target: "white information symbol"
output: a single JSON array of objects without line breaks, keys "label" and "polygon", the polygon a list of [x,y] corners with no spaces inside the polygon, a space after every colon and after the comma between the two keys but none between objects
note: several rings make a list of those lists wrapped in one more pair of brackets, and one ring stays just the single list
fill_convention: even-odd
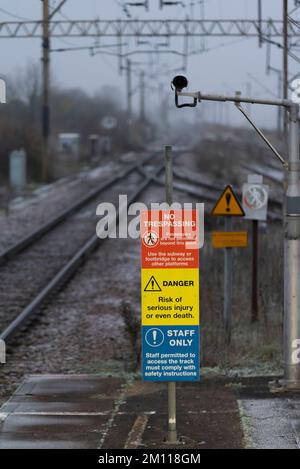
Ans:
[{"label": "white information symbol", "polygon": [[159,329],[156,328],[152,328],[148,330],[145,336],[146,343],[150,346],[152,347],[156,347],[161,346],[164,341],[164,336],[163,332]]},{"label": "white information symbol", "polygon": [[157,233],[153,231],[149,232],[148,232],[143,235],[143,243],[148,247],[153,247],[157,245],[159,239]]},{"label": "white information symbol", "polygon": [[256,210],[260,209],[266,205],[268,197],[267,191],[262,187],[259,185],[251,185],[247,190],[244,195],[244,202],[245,204],[249,209]]}]

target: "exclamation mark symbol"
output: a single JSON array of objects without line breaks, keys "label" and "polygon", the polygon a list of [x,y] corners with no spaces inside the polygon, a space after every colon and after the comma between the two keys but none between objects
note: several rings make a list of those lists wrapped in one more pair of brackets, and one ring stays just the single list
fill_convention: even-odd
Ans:
[{"label": "exclamation mark symbol", "polygon": [[153,330],[153,345],[156,345],[157,341],[157,331],[155,330]]},{"label": "exclamation mark symbol", "polygon": [[154,290],[155,284],[153,279],[151,280],[152,290]]},{"label": "exclamation mark symbol", "polygon": [[231,195],[232,194],[228,193],[226,195],[226,200],[227,206],[226,211],[229,212],[231,211],[230,207]]}]

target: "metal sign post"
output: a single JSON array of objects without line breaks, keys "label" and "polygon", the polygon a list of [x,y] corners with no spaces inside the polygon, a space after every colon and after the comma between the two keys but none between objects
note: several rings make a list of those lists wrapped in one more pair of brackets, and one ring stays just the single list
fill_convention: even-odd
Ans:
[{"label": "metal sign post", "polygon": [[[240,237],[247,238],[247,233],[238,233],[238,238],[236,232],[232,232],[232,217],[234,216],[239,217],[244,216],[244,211],[238,199],[231,186],[227,185],[212,210],[211,214],[215,216],[220,216],[225,217],[225,232],[218,233],[218,232],[213,233],[213,243],[214,247],[224,247],[224,309],[223,313],[224,317],[224,325],[227,344],[230,344],[231,339],[232,321],[232,287],[233,265],[233,257],[232,247],[243,247],[246,245],[241,242]],[[216,243],[216,234],[223,238],[220,244]]]},{"label": "metal sign post", "polygon": [[165,183],[166,201],[169,206],[172,205],[173,201],[173,169],[172,150],[172,146],[167,145],[169,146],[165,146]]},{"label": "metal sign post", "polygon": [[252,291],[251,306],[251,322],[256,322],[258,319],[258,220],[252,220],[252,286],[251,293]]},{"label": "metal sign post", "polygon": [[[176,382],[168,382],[168,441],[171,443],[177,443],[177,434],[176,411]],[[167,145],[169,146],[165,146],[165,183],[166,201],[169,206],[171,206],[173,202],[173,167],[172,150],[172,146]]]},{"label": "metal sign post", "polygon": [[[248,97],[236,96],[212,95],[202,94],[201,92],[183,93],[182,89],[186,87],[188,83],[185,77],[179,76],[174,78],[172,83],[175,88],[175,103],[177,107],[187,106],[194,107],[201,101],[233,102],[277,158],[282,164],[287,173],[287,184],[285,194],[284,252],[284,379],[274,386],[274,391],[300,389],[300,181],[299,134],[299,104],[286,99],[280,100],[257,99]],[[289,113],[289,153],[288,162],[284,159],[254,122],[241,105],[241,103],[250,103],[260,105],[279,106]],[[193,102],[179,104],[179,96],[191,97]]]},{"label": "metal sign post", "polygon": [[[224,323],[227,343],[229,344],[231,340],[232,318],[232,279],[233,269],[232,248],[227,246],[224,250]],[[225,218],[225,232],[232,232],[232,217],[230,216]]]},{"label": "metal sign post", "polygon": [[263,184],[263,176],[255,174],[250,174],[248,177],[248,181],[243,186],[243,199],[242,197],[243,208],[245,212],[245,218],[252,221],[252,281],[251,312],[251,322],[256,322],[258,319],[258,256],[259,234],[259,221],[267,221],[268,191],[268,186]]}]

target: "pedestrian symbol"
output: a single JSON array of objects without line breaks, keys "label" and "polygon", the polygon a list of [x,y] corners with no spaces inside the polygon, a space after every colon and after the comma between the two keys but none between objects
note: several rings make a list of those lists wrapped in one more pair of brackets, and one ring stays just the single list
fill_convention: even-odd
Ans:
[{"label": "pedestrian symbol", "polygon": [[144,244],[148,247],[152,247],[156,246],[159,240],[158,234],[153,231],[152,231],[144,234],[143,239]]},{"label": "pedestrian symbol", "polygon": [[159,291],[160,293],[161,289],[160,286],[154,277],[155,276],[151,276],[151,277],[146,286],[144,290],[145,291],[150,291],[155,292]]},{"label": "pedestrian symbol", "polygon": [[152,347],[157,347],[163,344],[164,340],[164,334],[161,329],[154,328],[150,328],[146,333],[145,338],[147,344]]}]

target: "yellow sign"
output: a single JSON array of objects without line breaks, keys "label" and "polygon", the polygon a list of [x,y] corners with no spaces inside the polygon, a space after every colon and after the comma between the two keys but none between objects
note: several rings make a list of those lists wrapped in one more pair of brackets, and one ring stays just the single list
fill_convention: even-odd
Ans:
[{"label": "yellow sign", "polygon": [[212,215],[219,216],[244,216],[245,214],[243,209],[238,199],[231,186],[229,184],[224,190],[220,197],[216,203],[211,213]]},{"label": "yellow sign", "polygon": [[212,243],[214,248],[222,248],[237,247],[244,248],[248,246],[248,233],[246,232],[213,232],[212,235]]},{"label": "yellow sign", "polygon": [[143,325],[170,325],[174,326],[179,325],[199,325],[199,269],[142,269],[142,321]]}]

